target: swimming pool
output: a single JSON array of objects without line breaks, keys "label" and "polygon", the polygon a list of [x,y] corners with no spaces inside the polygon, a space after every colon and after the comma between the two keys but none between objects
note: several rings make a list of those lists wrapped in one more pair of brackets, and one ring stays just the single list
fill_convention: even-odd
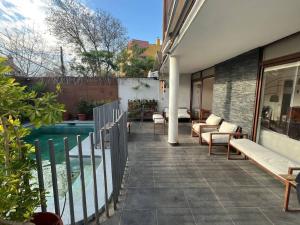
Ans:
[{"label": "swimming pool", "polygon": [[[77,148],[77,135],[81,135],[81,140],[84,141],[88,136],[89,132],[93,132],[93,123],[78,123],[66,124],[62,123],[51,126],[45,126],[37,129],[33,128],[30,134],[24,140],[29,143],[34,144],[34,140],[39,140],[40,144],[41,155],[43,167],[44,180],[46,192],[51,196],[53,191],[52,188],[51,170],[50,165],[50,160],[48,140],[51,139],[53,140],[55,155],[59,196],[62,197],[66,195],[67,189],[66,166],[65,161],[64,142],[64,138],[67,137],[69,142],[69,150],[72,150],[73,148]],[[72,178],[73,184],[80,174],[79,161],[78,157],[71,157],[70,159]],[[91,163],[89,158],[83,158],[84,166],[84,171],[91,171]],[[98,157],[96,160],[97,167],[100,163],[100,158]]]},{"label": "swimming pool", "polygon": [[[78,224],[82,224],[83,220],[82,196],[80,175],[78,153],[78,149],[76,139],[77,134],[81,136],[82,144],[85,182],[87,209],[87,214],[90,219],[95,214],[94,201],[94,189],[91,160],[89,155],[90,149],[90,142],[87,137],[89,132],[93,132],[93,123],[64,123],[51,126],[42,127],[38,129],[33,129],[30,135],[26,137],[25,141],[32,144],[36,139],[40,140],[41,153],[43,168],[45,191],[47,192],[46,196],[47,212],[55,212],[53,194],[49,152],[48,143],[48,139],[51,138],[54,144],[56,160],[56,165],[59,199],[59,203],[61,211],[61,217],[65,225],[70,224],[70,213],[67,181],[65,157],[63,140],[64,136],[69,138],[69,148],[72,177],[73,200],[74,202],[75,222]],[[104,176],[102,158],[102,151],[99,149],[95,149],[95,158],[97,183],[98,197],[98,203],[99,209],[104,207],[105,202],[104,187]],[[111,196],[113,188],[112,183],[112,175],[110,149],[106,149],[105,153],[107,160],[106,164],[108,196]],[[33,171],[35,179],[33,183],[38,183],[37,178],[37,172]],[[36,212],[41,210],[39,207]]]}]

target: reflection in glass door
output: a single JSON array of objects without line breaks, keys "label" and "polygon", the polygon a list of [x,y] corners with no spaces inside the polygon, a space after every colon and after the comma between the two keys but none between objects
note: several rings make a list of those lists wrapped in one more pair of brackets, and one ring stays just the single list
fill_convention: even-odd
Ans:
[{"label": "reflection in glass door", "polygon": [[202,105],[202,110],[204,110],[210,112],[212,111],[213,97],[213,87],[215,78],[214,77],[210,77],[203,80],[203,87],[202,98],[202,102],[201,107]]},{"label": "reflection in glass door", "polygon": [[193,90],[192,95],[192,117],[195,119],[199,119],[200,113],[200,105],[201,89],[201,82],[200,80],[198,81],[194,81],[192,85],[193,85],[192,90]]},{"label": "reflection in glass door", "polygon": [[260,118],[260,125],[259,132],[260,142],[264,141],[263,139],[267,137],[269,131],[284,135],[297,140],[300,140],[300,79],[299,70],[300,62],[295,62],[297,63],[286,64],[278,66],[266,68],[264,71],[264,81],[262,91],[262,104]]}]

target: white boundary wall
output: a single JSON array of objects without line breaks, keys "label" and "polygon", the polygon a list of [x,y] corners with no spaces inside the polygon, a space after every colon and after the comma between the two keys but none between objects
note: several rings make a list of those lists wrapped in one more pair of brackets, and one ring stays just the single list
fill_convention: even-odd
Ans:
[{"label": "white boundary wall", "polygon": [[[128,108],[128,100],[141,99],[146,99],[150,100],[154,99],[158,101],[160,106],[160,81],[149,78],[118,78],[118,94],[120,101],[122,110],[127,110]],[[149,87],[144,86],[147,84]]]},{"label": "white boundary wall", "polygon": [[[161,113],[168,105],[169,99],[169,90],[170,89],[166,88],[164,93],[160,87],[160,81],[155,79],[147,78],[118,78],[118,94],[120,101],[122,110],[128,110],[128,100],[141,99],[154,99],[158,101],[158,109]],[[185,107],[189,109],[190,106],[191,76],[190,74],[180,74],[179,81],[179,98],[178,107]],[[149,87],[145,87],[144,83],[149,85]]]}]

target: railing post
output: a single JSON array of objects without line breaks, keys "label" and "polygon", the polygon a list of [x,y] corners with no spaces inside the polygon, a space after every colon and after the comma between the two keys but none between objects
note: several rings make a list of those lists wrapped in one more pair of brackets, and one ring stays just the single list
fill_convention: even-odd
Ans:
[{"label": "railing post", "polygon": [[94,127],[94,131],[96,135],[94,136],[96,137],[95,140],[96,146],[98,142],[97,134],[98,136],[99,123],[98,108],[98,107],[95,108],[93,108],[93,113]]},{"label": "railing post", "polygon": [[110,127],[109,131],[110,137],[110,142],[111,160],[112,175],[113,187],[113,198],[114,208],[116,211],[117,207],[117,178],[116,161],[115,144],[114,135],[115,131],[115,123],[114,125]]},{"label": "railing post", "polygon": [[80,135],[77,135],[78,154],[79,159],[80,171],[81,186],[82,192],[82,204],[83,210],[84,224],[86,225],[87,223],[87,213],[86,196],[85,185],[84,168],[83,162],[82,149],[82,144]]},{"label": "railing post", "polygon": [[128,114],[129,113],[125,112],[125,134],[126,132],[125,139],[125,146],[126,150],[125,148],[126,156],[126,162],[128,158],[128,141],[127,126],[128,118]]},{"label": "railing post", "polygon": [[68,137],[64,138],[64,147],[65,155],[66,165],[67,179],[68,191],[69,201],[69,205],[70,215],[71,225],[75,225],[74,207],[73,197],[72,182],[72,178],[70,162],[69,152],[69,148]]},{"label": "railing post", "polygon": [[45,195],[45,191],[43,175],[42,159],[41,158],[40,145],[39,140],[35,140],[35,150],[36,156],[37,170],[38,176],[39,190],[40,194],[41,208],[42,212],[46,212],[47,211]]},{"label": "railing post", "polygon": [[107,179],[106,162],[106,158],[105,141],[105,134],[103,129],[101,130],[100,131],[100,138],[102,154],[103,164],[104,179],[104,183],[105,193],[104,191],[105,197],[105,204],[106,216],[109,217],[109,211],[108,194]]},{"label": "railing post", "polygon": [[[120,154],[119,149],[120,151],[119,140],[119,127],[118,123],[119,122],[115,123],[114,130],[115,130],[114,134],[114,138],[115,146],[114,150],[116,154],[116,161],[115,165],[117,170],[117,197],[118,195],[119,197],[120,189]],[[117,202],[119,201],[118,196],[117,198]]]},{"label": "railing post", "polygon": [[55,156],[53,141],[54,140],[50,139],[48,141],[49,148],[50,160],[51,169],[52,181],[53,193],[54,199],[55,211],[56,215],[60,216],[60,211],[59,196],[58,192],[57,177],[56,167]]},{"label": "railing post", "polygon": [[98,198],[97,181],[96,167],[95,162],[95,152],[94,137],[94,133],[90,132],[92,133],[89,133],[90,145],[90,151],[91,149],[90,155],[92,168],[93,176],[94,195],[94,203],[95,211],[96,225],[99,225],[99,215]]}]

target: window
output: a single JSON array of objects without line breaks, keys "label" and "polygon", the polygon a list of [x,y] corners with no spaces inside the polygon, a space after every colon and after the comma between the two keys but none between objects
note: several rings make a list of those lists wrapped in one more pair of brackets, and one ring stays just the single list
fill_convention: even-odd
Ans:
[{"label": "window", "polygon": [[261,130],[268,130],[285,135],[296,140],[300,140],[300,61],[295,63],[288,64],[272,67],[266,68],[264,71],[264,80],[262,92],[262,105],[260,119]]}]

